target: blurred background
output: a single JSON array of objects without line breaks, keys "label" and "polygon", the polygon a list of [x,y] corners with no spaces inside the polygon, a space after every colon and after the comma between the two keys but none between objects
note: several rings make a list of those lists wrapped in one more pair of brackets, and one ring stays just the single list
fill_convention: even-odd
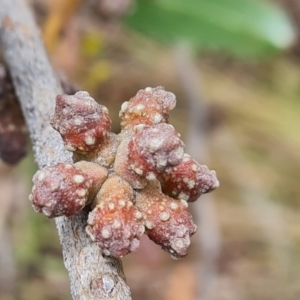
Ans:
[{"label": "blurred background", "polygon": [[[300,40],[300,2],[296,0],[111,0],[30,0],[30,4],[40,27],[52,64],[67,88],[87,90],[98,102],[107,106],[113,121],[113,132],[120,132],[118,114],[121,104],[135,95],[138,90],[147,87],[163,86],[177,96],[177,107],[171,114],[170,121],[182,135],[188,152],[201,162],[216,170],[221,186],[211,194],[205,195],[189,206],[198,226],[198,233],[193,237],[189,256],[176,262],[145,236],[139,250],[123,259],[124,269],[134,300],[242,300],[300,300],[300,294]],[[31,187],[31,178],[36,169],[32,152],[14,168],[0,161],[0,300],[21,299],[71,299],[68,282],[54,221],[33,212],[28,197]]]}]

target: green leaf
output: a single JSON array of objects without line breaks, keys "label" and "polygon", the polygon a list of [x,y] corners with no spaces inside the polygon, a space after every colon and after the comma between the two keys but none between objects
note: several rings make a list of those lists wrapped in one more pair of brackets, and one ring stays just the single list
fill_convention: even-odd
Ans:
[{"label": "green leaf", "polygon": [[223,50],[242,57],[255,58],[264,57],[286,48],[290,46],[294,39],[294,31],[289,19],[282,9],[275,5],[265,0],[137,0],[135,9],[133,13],[127,17],[126,22],[134,28],[157,39],[172,43],[184,40],[190,43],[197,48],[216,50]]}]

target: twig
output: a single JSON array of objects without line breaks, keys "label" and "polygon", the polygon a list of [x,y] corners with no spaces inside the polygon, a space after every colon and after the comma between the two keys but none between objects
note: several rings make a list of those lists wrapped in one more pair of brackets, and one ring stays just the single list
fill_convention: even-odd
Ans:
[{"label": "twig", "polygon": [[[60,162],[67,162],[71,160],[71,155],[64,149],[60,136],[51,127],[49,123],[50,116],[54,110],[54,100],[56,95],[62,92],[48,59],[42,42],[31,13],[24,0],[0,0],[0,39],[5,57],[13,79],[14,84],[31,136],[36,160],[40,168]],[[104,299],[131,299],[130,292],[125,282],[120,261],[111,257],[102,257],[100,250],[90,239],[85,232],[87,216],[85,211],[72,218],[60,217],[55,220],[63,251],[65,265],[69,273],[72,298],[81,300]]]},{"label": "twig", "polygon": [[[187,102],[188,108],[189,130],[186,144],[187,144],[188,153],[197,159],[206,161],[208,156],[206,144],[207,115],[207,106],[202,98],[202,94],[199,88],[200,81],[199,74],[192,57],[190,46],[181,44],[176,46],[174,50],[174,55],[179,75],[185,95],[185,99]],[[215,298],[214,294],[217,275],[216,268],[221,249],[221,238],[215,211],[213,198],[209,195],[205,195],[195,204],[195,212],[197,219],[201,222],[196,234],[201,244],[202,261],[199,267],[199,282],[197,294],[197,299],[206,300],[211,300]]]}]

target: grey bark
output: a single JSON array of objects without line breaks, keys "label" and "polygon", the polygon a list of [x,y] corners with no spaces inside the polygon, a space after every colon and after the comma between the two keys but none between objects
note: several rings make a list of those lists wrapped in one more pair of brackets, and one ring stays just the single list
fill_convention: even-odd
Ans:
[{"label": "grey bark", "polygon": [[[62,92],[61,88],[56,79],[31,13],[24,0],[0,0],[0,41],[4,55],[12,76],[14,84],[30,133],[36,160],[40,168],[60,162],[71,162],[71,154],[64,149],[62,141],[58,133],[52,129],[49,123],[50,117],[54,110],[54,100],[56,95]],[[63,252],[65,266],[69,272],[71,292],[73,299],[89,300],[96,299],[114,299],[123,300],[131,299],[130,291],[125,282],[121,261],[111,257],[102,257],[100,250],[90,239],[85,232],[85,226],[87,218],[87,211],[84,211],[72,218],[60,217],[55,219]]]}]

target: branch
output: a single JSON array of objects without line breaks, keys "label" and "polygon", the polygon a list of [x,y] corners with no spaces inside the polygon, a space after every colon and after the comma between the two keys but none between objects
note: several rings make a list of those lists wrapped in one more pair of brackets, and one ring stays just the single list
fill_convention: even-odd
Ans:
[{"label": "branch", "polygon": [[[7,64],[8,64],[14,84],[31,136],[36,160],[40,168],[62,162],[71,162],[71,155],[64,148],[59,134],[52,129],[49,122],[50,116],[54,110],[55,96],[63,92],[57,81],[47,56],[37,28],[30,11],[24,0],[0,0],[0,39]],[[72,297],[79,300],[101,299],[116,299],[120,300],[131,299],[129,289],[126,285],[120,260],[110,257],[102,257],[99,247],[91,241],[84,230],[87,218],[87,212],[85,211],[72,218],[60,217],[55,219],[63,251],[65,265],[69,273]]]}]

